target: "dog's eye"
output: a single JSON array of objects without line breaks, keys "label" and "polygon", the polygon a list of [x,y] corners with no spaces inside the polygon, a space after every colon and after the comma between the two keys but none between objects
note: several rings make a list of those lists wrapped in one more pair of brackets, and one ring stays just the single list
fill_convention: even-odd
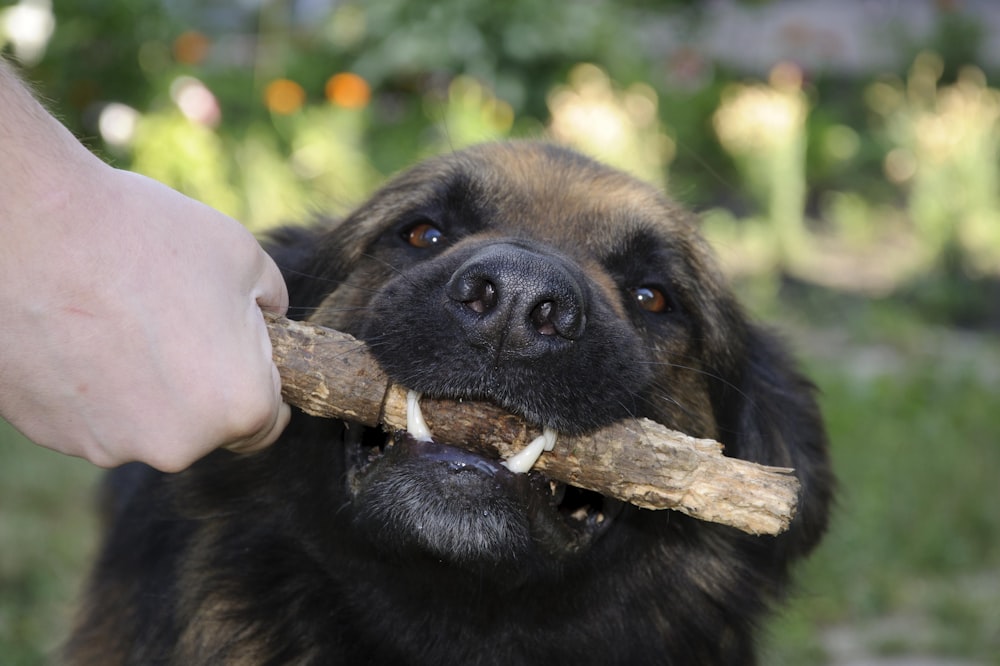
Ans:
[{"label": "dog's eye", "polygon": [[649,312],[656,313],[665,313],[673,311],[674,308],[672,300],[659,288],[651,286],[644,286],[631,289],[630,292],[640,308]]},{"label": "dog's eye", "polygon": [[423,249],[436,247],[442,244],[445,239],[444,233],[437,227],[429,222],[421,222],[409,228],[403,232],[403,238],[411,245],[416,248]]}]

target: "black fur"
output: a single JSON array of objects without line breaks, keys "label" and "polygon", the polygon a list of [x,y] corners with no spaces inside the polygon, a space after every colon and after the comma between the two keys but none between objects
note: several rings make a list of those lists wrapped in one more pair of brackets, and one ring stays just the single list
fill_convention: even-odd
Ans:
[{"label": "black fur", "polygon": [[[486,400],[563,431],[586,430],[637,414],[725,443],[728,455],[795,468],[802,485],[801,506],[790,531],[778,537],[755,537],[668,511],[642,510],[570,488],[558,511],[548,480],[535,473],[512,475],[494,462],[445,446],[404,441],[379,454],[380,434],[349,424],[297,415],[276,446],[251,457],[216,452],[180,475],[162,475],[136,465],[109,477],[109,530],[67,655],[70,664],[199,664],[628,665],[753,664],[756,628],[769,607],[784,596],[791,563],[813,548],[825,528],[832,483],[823,428],[811,391],[775,338],[748,321],[718,279],[701,241],[678,209],[644,185],[568,152],[533,143],[479,148],[427,163],[396,180],[348,219],[326,231],[284,231],[272,238],[271,252],[286,273],[293,313],[362,336],[394,379],[431,395]],[[664,297],[654,312],[638,306],[651,292]],[[413,234],[431,225],[430,243]]]}]

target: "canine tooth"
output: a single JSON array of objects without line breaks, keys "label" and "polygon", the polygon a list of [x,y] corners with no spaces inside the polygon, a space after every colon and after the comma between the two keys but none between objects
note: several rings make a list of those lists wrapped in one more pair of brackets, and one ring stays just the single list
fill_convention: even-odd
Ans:
[{"label": "canine tooth", "polygon": [[544,450],[548,452],[553,450],[556,442],[557,436],[557,432],[549,428],[544,428],[542,436],[545,440]]},{"label": "canine tooth", "polygon": [[551,451],[554,447],[557,436],[557,433],[553,429],[546,427],[541,435],[537,437],[533,440],[520,451],[501,463],[513,472],[518,473],[524,473],[530,470],[544,451]]},{"label": "canine tooth", "polygon": [[407,392],[407,431],[414,439],[422,441],[432,441],[432,434],[423,416],[419,403],[421,394],[412,390]]}]

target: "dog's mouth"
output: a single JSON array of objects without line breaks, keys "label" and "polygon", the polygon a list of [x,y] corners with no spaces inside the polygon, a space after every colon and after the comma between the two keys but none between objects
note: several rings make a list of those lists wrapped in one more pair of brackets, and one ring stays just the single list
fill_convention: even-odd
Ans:
[{"label": "dog's mouth", "polygon": [[[345,429],[344,448],[346,458],[348,492],[354,500],[370,498],[373,486],[381,496],[390,491],[399,495],[391,498],[380,497],[377,503],[398,502],[400,506],[423,505],[426,521],[433,521],[436,514],[449,514],[441,520],[447,523],[461,522],[465,533],[475,534],[478,521],[489,535],[498,534],[497,521],[502,521],[509,530],[500,529],[499,533],[511,533],[515,542],[522,530],[546,555],[568,555],[588,548],[609,529],[624,507],[623,503],[595,492],[553,480],[531,467],[542,451],[551,447],[554,435],[550,431],[527,447],[522,453],[506,461],[487,457],[450,443],[436,441],[424,424],[417,399],[411,398],[408,405],[408,428],[388,435],[378,429],[352,424]],[[519,547],[497,543],[491,547],[491,556],[509,549],[514,556]],[[398,520],[398,512],[392,512],[393,520]],[[384,481],[388,477],[395,477],[391,483]]]}]

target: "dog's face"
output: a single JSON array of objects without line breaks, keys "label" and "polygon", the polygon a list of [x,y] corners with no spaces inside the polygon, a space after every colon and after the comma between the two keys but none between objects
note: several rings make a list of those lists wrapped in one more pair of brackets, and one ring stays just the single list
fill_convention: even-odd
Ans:
[{"label": "dog's face", "polygon": [[[695,436],[722,438],[730,454],[788,466],[823,442],[822,431],[805,389],[786,404],[754,405],[765,394],[753,393],[750,356],[771,354],[748,325],[721,282],[707,248],[683,212],[651,187],[568,151],[530,142],[484,146],[427,162],[393,181],[324,240],[308,273],[321,276],[312,321],[351,333],[366,341],[385,370],[399,384],[428,396],[490,401],[556,432],[576,433],[640,415]],[[407,439],[388,445],[383,436],[352,425],[345,436],[346,485],[356,525],[384,549],[406,552],[414,549],[460,564],[549,561],[586,554],[597,539],[636,512],[595,494],[549,482],[536,474],[514,475],[500,464],[441,442],[426,446]],[[775,424],[756,423],[797,404],[803,405],[794,442]],[[797,380],[778,355],[770,371],[784,383],[774,391],[793,390]],[[771,431],[775,441],[761,442],[762,429]]]}]

